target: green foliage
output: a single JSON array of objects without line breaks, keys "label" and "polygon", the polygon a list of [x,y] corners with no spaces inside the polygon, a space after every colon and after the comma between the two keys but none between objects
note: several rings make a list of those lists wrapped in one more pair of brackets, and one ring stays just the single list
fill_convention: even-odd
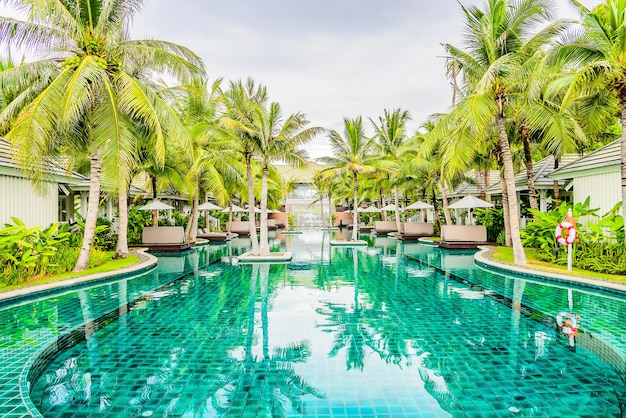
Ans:
[{"label": "green foliage", "polygon": [[290,228],[292,228],[296,226],[298,222],[298,217],[289,213],[288,216],[288,224]]},{"label": "green foliage", "polygon": [[[37,227],[27,228],[23,222],[17,218],[13,217],[12,224],[7,224],[0,231],[0,286],[10,285],[27,282],[33,278],[71,271],[76,263],[80,249],[80,244],[82,233],[78,225],[61,225],[56,223],[44,229]],[[89,267],[94,267],[102,264],[110,258],[107,254],[97,249],[92,249]],[[79,245],[71,245],[77,241]]]},{"label": "green foliage", "polygon": [[173,225],[176,226],[181,226],[185,227],[188,221],[190,215],[186,215],[180,212],[175,210],[172,215],[173,221]]},{"label": "green foliage", "polygon": [[134,208],[129,211],[128,217],[127,238],[129,244],[141,244],[142,240],[142,231],[144,227],[150,226],[152,222],[151,213],[148,211],[138,210]]},{"label": "green foliage", "polygon": [[23,222],[17,218],[12,217],[13,224],[7,224],[0,232],[0,284],[13,284],[24,281],[30,277],[46,274],[54,267],[57,250],[69,239],[69,233],[65,231],[59,231],[59,224],[55,223],[42,231],[39,227],[27,228]]},{"label": "green foliage", "polygon": [[[485,226],[487,230],[487,239],[491,242],[496,242],[500,244],[504,244],[504,229],[505,231],[503,210],[501,206],[498,206],[493,208],[479,208],[475,209],[474,213],[476,217],[476,224]],[[501,238],[502,242],[499,242]]]},{"label": "green foliage", "polygon": [[[626,274],[626,249],[623,245],[624,237],[624,224],[623,217],[618,215],[621,205],[621,201],[609,212],[599,219],[597,223],[589,222],[584,228],[577,221],[576,225],[578,241],[573,244],[573,264],[580,268],[588,270],[611,274]],[[523,246],[537,249],[537,257],[541,260],[562,265],[567,265],[567,246],[557,243],[555,236],[555,231],[558,224],[565,219],[569,208],[565,201],[557,208],[547,213],[531,210],[535,218],[521,233]],[[589,199],[582,203],[578,203],[571,208],[573,217],[592,216],[599,218],[597,214],[598,209],[589,209]]]}]

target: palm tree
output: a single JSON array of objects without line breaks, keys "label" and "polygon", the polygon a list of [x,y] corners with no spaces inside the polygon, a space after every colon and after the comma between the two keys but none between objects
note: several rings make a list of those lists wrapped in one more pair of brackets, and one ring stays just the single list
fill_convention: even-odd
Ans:
[{"label": "palm tree", "polygon": [[[186,133],[173,111],[148,85],[127,71],[135,60],[151,63],[150,68],[156,71],[167,71],[180,78],[198,71],[202,66],[201,60],[189,50],[178,45],[156,40],[134,41],[128,38],[130,22],[142,5],[142,1],[96,0],[87,3],[45,2],[25,0],[18,6],[28,12],[28,20],[0,17],[0,40],[8,46],[17,46],[29,53],[47,54],[44,58],[23,64],[0,74],[0,84],[22,84],[28,81],[36,82],[41,79],[39,74],[50,74],[49,82],[42,84],[34,99],[18,102],[19,109],[9,106],[0,116],[0,125],[11,125],[7,137],[18,151],[18,157],[22,165],[29,170],[36,181],[42,179],[44,172],[41,162],[58,152],[74,158],[89,154],[91,160],[89,202],[83,241],[74,271],[81,271],[87,267],[96,224],[103,164],[111,177],[131,159],[134,147],[133,122],[141,121],[156,137],[156,154],[161,162],[164,157],[164,140],[166,133],[174,137],[184,138]],[[15,5],[15,2],[5,0],[2,4]]]},{"label": "palm tree", "polygon": [[377,144],[380,153],[386,163],[385,167],[394,181],[392,182],[393,186],[397,232],[403,232],[400,220],[398,189],[401,179],[398,175],[402,164],[402,152],[408,138],[405,129],[406,124],[410,119],[409,111],[404,111],[398,108],[391,111],[384,109],[384,117],[379,117],[379,126],[372,120],[376,133]]},{"label": "palm tree", "polygon": [[498,136],[504,169],[505,186],[508,192],[509,217],[511,224],[511,234],[515,264],[526,264],[527,260],[520,238],[519,213],[514,181],[514,170],[509,138],[507,134],[506,123],[510,103],[509,95],[516,82],[524,78],[522,71],[524,61],[536,51],[543,47],[558,33],[562,26],[560,22],[554,22],[537,31],[538,24],[550,22],[551,3],[547,0],[522,0],[512,3],[507,0],[488,0],[484,11],[475,6],[462,8],[466,18],[465,50],[447,44],[446,48],[449,54],[457,59],[467,83],[465,97],[451,113],[456,120],[471,121],[475,139],[495,128]]},{"label": "palm tree", "polygon": [[257,236],[254,210],[255,206],[254,179],[252,169],[252,160],[258,152],[254,118],[261,113],[268,99],[266,88],[262,86],[257,86],[253,79],[249,78],[245,84],[241,81],[231,82],[228,89],[223,96],[226,107],[225,113],[220,119],[220,123],[225,130],[230,130],[236,139],[236,149],[245,162],[248,191],[248,203],[250,236],[252,244],[252,254],[259,254],[259,244]]},{"label": "palm tree", "polygon": [[267,182],[269,169],[272,161],[281,161],[302,167],[308,158],[307,153],[300,147],[314,137],[322,130],[318,127],[306,127],[309,123],[304,114],[296,113],[289,116],[283,121],[282,110],[279,104],[274,102],[266,109],[258,107],[256,116],[253,120],[255,126],[254,130],[258,152],[261,158],[262,166],[262,177],[260,203],[261,214],[260,229],[260,255],[267,256],[269,252],[267,221],[267,210],[268,188]]},{"label": "palm tree", "polygon": [[621,111],[620,121],[622,126],[621,143],[622,215],[626,220],[626,32],[624,28],[626,24],[626,3],[622,0],[608,0],[591,11],[577,1],[571,1],[578,6],[581,13],[583,32],[567,42],[558,46],[553,53],[556,64],[565,64],[575,70],[562,80],[561,84],[568,89],[564,99],[564,106],[580,97],[596,96],[598,92],[607,92],[606,96],[610,96],[616,98]]},{"label": "palm tree", "polygon": [[353,197],[353,226],[351,240],[357,240],[358,209],[359,199],[358,188],[359,174],[375,172],[375,168],[374,164],[378,158],[373,152],[374,145],[372,140],[366,137],[364,131],[361,116],[354,119],[344,118],[344,132],[343,136],[335,130],[331,131],[328,136],[334,156],[322,158],[319,160],[331,166],[321,171],[331,176],[349,175],[352,179]]}]

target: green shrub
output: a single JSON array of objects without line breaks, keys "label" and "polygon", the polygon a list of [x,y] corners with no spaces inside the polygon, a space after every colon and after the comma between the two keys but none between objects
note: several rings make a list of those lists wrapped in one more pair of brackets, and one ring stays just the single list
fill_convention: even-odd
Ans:
[{"label": "green shrub", "polygon": [[150,226],[152,222],[151,213],[150,211],[138,210],[134,208],[130,210],[128,216],[127,239],[129,244],[141,244],[142,240],[142,231],[145,227]]},{"label": "green shrub", "polygon": [[572,217],[591,216],[598,218],[598,222],[588,222],[584,228],[577,221],[576,226],[578,240],[572,246],[572,262],[579,268],[602,273],[615,274],[626,274],[626,249],[623,244],[624,236],[624,226],[623,217],[618,214],[621,206],[621,202],[601,218],[597,214],[598,209],[589,209],[589,199],[582,203],[578,203],[572,207],[564,203],[550,212],[530,211],[535,217],[521,233],[522,242],[524,246],[538,249],[537,257],[541,260],[561,265],[567,265],[567,246],[557,243],[555,236],[556,227],[566,218],[568,209],[572,208]]},{"label": "green shrub", "polygon": [[485,226],[487,230],[487,239],[491,242],[496,242],[500,244],[504,244],[504,221],[503,210],[501,206],[490,208],[476,208],[474,212],[476,217],[476,224]]}]

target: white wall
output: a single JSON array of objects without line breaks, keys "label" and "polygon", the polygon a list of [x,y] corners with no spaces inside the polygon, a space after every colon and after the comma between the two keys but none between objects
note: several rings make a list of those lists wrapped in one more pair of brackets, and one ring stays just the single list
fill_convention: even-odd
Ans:
[{"label": "white wall", "polygon": [[[618,203],[621,199],[621,192],[620,185],[621,183],[619,170],[608,173],[596,174],[575,178],[573,180],[574,202],[581,203],[585,201],[587,197],[590,197],[590,209],[599,208],[601,209],[596,213],[601,217]],[[596,222],[598,220],[591,217],[584,217],[578,220],[583,224],[589,221]]]},{"label": "white wall", "polygon": [[12,216],[16,217],[22,221],[29,227],[39,226],[45,228],[51,224],[58,221],[58,187],[56,183],[48,183],[46,188],[47,192],[43,196],[36,193],[28,179],[3,175],[0,175],[0,228],[4,227],[4,224],[10,222]]}]

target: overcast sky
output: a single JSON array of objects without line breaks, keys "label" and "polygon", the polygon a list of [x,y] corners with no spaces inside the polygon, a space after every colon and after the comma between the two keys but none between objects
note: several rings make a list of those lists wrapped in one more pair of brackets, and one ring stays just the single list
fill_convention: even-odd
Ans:
[{"label": "overcast sky", "polygon": [[[370,134],[371,128],[368,118],[378,120],[384,109],[402,108],[409,111],[413,119],[409,128],[412,134],[432,113],[445,112],[451,104],[451,86],[445,75],[443,42],[459,45],[464,22],[461,9],[456,0],[319,0],[306,2],[294,0],[219,0],[148,0],[133,26],[133,37],[163,39],[187,46],[203,58],[211,81],[220,76],[230,81],[251,78],[267,87],[271,99],[280,103],[285,113],[304,112],[313,125],[343,131],[343,118],[363,116]],[[324,135],[306,147],[313,158],[329,153],[328,143]],[[576,17],[575,9],[564,0],[558,0],[558,16]],[[600,2],[596,0],[582,1],[588,8]],[[480,3],[463,1],[464,5]]]},{"label": "overcast sky", "polygon": [[[402,108],[409,111],[413,119],[409,127],[411,134],[434,113],[446,112],[451,103],[451,86],[445,75],[442,44],[449,43],[460,46],[464,21],[460,7],[456,0],[275,0],[145,0],[143,9],[135,19],[131,36],[136,39],[161,39],[184,45],[199,55],[204,60],[211,82],[219,77],[229,80],[244,80],[249,77],[266,86],[271,99],[280,103],[286,115],[300,111],[306,114],[312,125],[343,131],[343,118],[363,117],[369,134],[372,130],[368,117],[377,121],[384,109]],[[306,147],[313,158],[330,153],[328,141],[322,136]],[[561,17],[575,17],[575,9],[564,0],[557,0],[555,11]],[[581,0],[588,8],[598,4],[600,0]],[[482,3],[475,0],[460,0],[465,5]]]}]

